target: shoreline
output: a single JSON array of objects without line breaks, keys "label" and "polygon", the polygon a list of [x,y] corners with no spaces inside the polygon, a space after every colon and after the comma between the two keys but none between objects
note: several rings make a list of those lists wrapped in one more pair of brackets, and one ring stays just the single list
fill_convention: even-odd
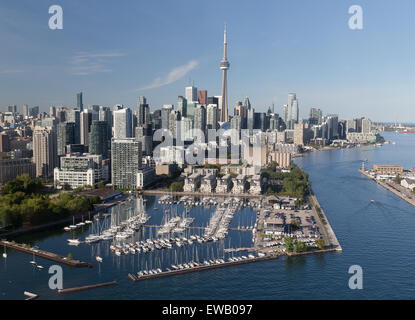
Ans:
[{"label": "shoreline", "polygon": [[400,191],[394,187],[386,183],[376,179],[368,174],[367,171],[360,169],[359,168],[359,172],[365,176],[370,180],[374,181],[375,182],[379,185],[388,190],[400,198],[413,206],[415,206],[415,195],[409,199],[408,195]]}]

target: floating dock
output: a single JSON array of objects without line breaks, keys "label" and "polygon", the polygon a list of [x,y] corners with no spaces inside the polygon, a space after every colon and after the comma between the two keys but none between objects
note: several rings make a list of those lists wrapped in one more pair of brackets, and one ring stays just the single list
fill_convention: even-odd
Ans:
[{"label": "floating dock", "polygon": [[115,285],[118,284],[116,281],[111,281],[113,282],[109,282],[92,285],[77,287],[65,289],[59,289],[58,292],[60,294],[69,293],[87,290],[98,288],[102,287]]},{"label": "floating dock", "polygon": [[70,260],[65,257],[52,253],[42,250],[25,247],[24,245],[11,242],[4,240],[0,240],[0,246],[4,246],[7,248],[13,249],[24,253],[37,256],[45,259],[63,264],[68,266],[75,267],[85,267],[92,268],[93,266],[92,264],[78,260]]},{"label": "floating dock", "polygon": [[130,273],[128,276],[133,282],[136,282],[158,278],[172,276],[194,272],[198,272],[208,270],[215,269],[232,266],[251,263],[270,260],[274,260],[280,257],[278,255],[271,255],[267,256],[261,257],[239,260],[241,261],[234,261],[211,265],[200,265],[199,267],[195,267],[187,269],[173,270],[150,275],[144,275],[139,277]]}]

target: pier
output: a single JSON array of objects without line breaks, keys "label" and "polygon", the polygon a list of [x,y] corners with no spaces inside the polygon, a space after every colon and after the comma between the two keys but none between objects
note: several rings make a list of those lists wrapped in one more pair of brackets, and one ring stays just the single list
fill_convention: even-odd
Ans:
[{"label": "pier", "polygon": [[245,264],[263,261],[279,259],[279,255],[268,255],[268,256],[252,258],[244,259],[239,261],[235,261],[216,264],[210,265],[200,265],[199,267],[195,267],[187,269],[173,270],[149,275],[145,275],[138,277],[130,273],[128,276],[133,282],[136,282],[158,278],[172,276],[194,272],[196,272],[215,269],[232,266]]},{"label": "pier", "polygon": [[102,287],[115,285],[118,284],[116,281],[111,281],[113,282],[99,283],[101,284],[90,285],[78,287],[71,288],[65,289],[59,289],[58,292],[60,294],[70,293],[75,292],[93,289]]},{"label": "pier", "polygon": [[24,245],[11,242],[4,240],[0,240],[0,246],[4,246],[7,248],[13,249],[24,253],[37,256],[45,259],[63,264],[68,266],[75,267],[85,267],[92,268],[94,265],[78,260],[70,260],[66,257],[61,256],[57,254],[51,253],[43,250],[30,248],[24,246]]},{"label": "pier", "polygon": [[[244,228],[240,227],[233,228],[231,227],[227,229],[229,230],[236,231],[241,231],[252,232],[253,228],[251,227]],[[189,226],[184,228],[188,229],[203,230],[207,229],[206,228],[206,227],[193,226]],[[163,226],[159,225],[144,225],[144,227],[155,228],[160,228]]]}]

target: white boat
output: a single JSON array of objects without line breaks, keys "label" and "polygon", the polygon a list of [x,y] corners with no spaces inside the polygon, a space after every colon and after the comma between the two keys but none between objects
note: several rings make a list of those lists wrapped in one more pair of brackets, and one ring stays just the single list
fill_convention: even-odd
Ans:
[{"label": "white boat", "polygon": [[4,253],[2,255],[5,260],[7,257],[6,248],[4,245]]},{"label": "white boat", "polygon": [[100,256],[96,256],[96,260],[101,263],[103,260]]},{"label": "white boat", "polygon": [[78,239],[67,239],[68,243],[72,245],[78,245],[80,244],[80,240]]},{"label": "white boat", "polygon": [[29,262],[31,263],[29,264],[36,265],[35,256],[33,253],[33,260]]},{"label": "white boat", "polygon": [[71,231],[71,228],[69,227],[64,227],[64,231]]},{"label": "white boat", "polygon": [[37,265],[37,268],[41,270],[41,269],[45,268],[43,266],[39,265]]}]

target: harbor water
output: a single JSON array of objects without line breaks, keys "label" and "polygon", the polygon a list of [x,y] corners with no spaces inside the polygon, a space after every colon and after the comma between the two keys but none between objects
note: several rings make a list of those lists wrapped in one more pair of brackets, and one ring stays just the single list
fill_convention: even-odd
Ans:
[{"label": "harbor water", "polygon": [[[385,133],[384,138],[397,144],[386,144],[381,147],[372,146],[310,153],[296,161],[310,176],[314,192],[318,198],[343,249],[342,253],[329,253],[287,258],[235,266],[133,283],[126,275],[131,272],[136,273],[141,268],[160,266],[165,267],[177,261],[188,261],[196,257],[201,261],[212,256],[229,257],[223,250],[229,247],[246,247],[251,245],[252,232],[229,230],[228,238],[216,242],[196,243],[179,248],[158,250],[153,253],[117,256],[109,249],[110,241],[68,247],[67,239],[73,237],[82,239],[90,233],[108,227],[114,219],[114,215],[72,232],[65,232],[62,228],[20,237],[16,241],[38,246],[42,249],[64,255],[71,253],[73,257],[94,264],[92,269],[62,267],[64,288],[68,288],[117,280],[119,285],[61,295],[48,287],[48,268],[55,263],[36,257],[36,262],[44,267],[41,271],[28,262],[34,258],[26,254],[9,250],[7,259],[0,259],[0,299],[24,299],[23,292],[28,291],[38,294],[40,299],[388,299],[412,299],[415,295],[415,278],[412,274],[415,263],[415,240],[412,233],[415,228],[415,208],[359,173],[363,160],[368,168],[375,163],[390,164],[401,164],[407,169],[415,166],[415,135],[407,134]],[[158,203],[156,197],[145,197],[146,211],[151,217],[147,225],[159,225],[163,223],[164,207]],[[189,216],[193,218],[192,226],[206,226],[216,206],[205,207],[199,205],[191,208]],[[235,211],[230,227],[253,226],[256,210],[246,207]],[[363,270],[363,290],[351,290],[348,285],[350,275],[347,270],[353,265],[360,265]],[[157,235],[157,228],[146,227],[134,236],[136,241]],[[188,229],[186,236],[203,234],[202,229]],[[178,204],[175,209],[180,215],[184,210],[183,204]],[[102,264],[95,260],[97,255],[103,258]]]}]

